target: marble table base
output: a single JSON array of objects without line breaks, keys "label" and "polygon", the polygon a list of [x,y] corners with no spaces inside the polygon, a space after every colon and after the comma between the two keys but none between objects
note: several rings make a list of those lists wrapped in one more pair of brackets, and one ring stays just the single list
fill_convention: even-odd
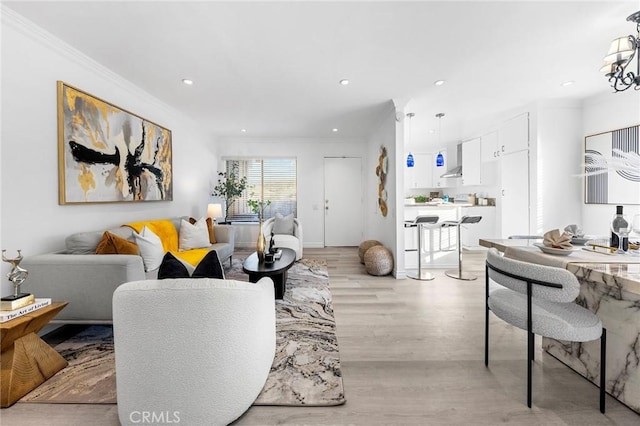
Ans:
[{"label": "marble table base", "polygon": [[[607,342],[606,391],[615,398],[640,414],[640,321],[638,320],[640,312],[640,295],[625,290],[625,282],[619,282],[609,274],[601,272],[591,266],[587,268],[581,265],[570,264],[566,268],[577,276],[581,284],[580,294],[576,302],[597,314],[607,331]],[[600,356],[600,340],[584,343],[566,342],[543,338],[543,349],[595,384],[599,386]]]}]

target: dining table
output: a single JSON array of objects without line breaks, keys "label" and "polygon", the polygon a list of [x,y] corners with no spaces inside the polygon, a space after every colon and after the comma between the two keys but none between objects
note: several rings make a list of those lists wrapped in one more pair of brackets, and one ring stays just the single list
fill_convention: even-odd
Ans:
[{"label": "dining table", "polygon": [[[576,276],[580,284],[580,292],[575,302],[595,313],[600,319],[607,332],[606,392],[640,415],[640,253],[636,250],[621,255],[589,246],[575,245],[564,253],[549,254],[542,251],[542,240],[514,239],[480,239],[479,244],[484,247],[495,248],[509,258],[521,261],[566,269]],[[589,342],[566,342],[543,337],[542,346],[544,350],[596,385],[599,385],[600,353],[600,340]]]}]

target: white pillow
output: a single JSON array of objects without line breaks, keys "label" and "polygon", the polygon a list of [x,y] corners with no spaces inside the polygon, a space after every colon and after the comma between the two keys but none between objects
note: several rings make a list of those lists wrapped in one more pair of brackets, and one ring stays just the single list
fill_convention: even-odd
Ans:
[{"label": "white pillow", "polygon": [[206,248],[211,246],[206,219],[203,217],[196,221],[193,225],[186,220],[182,219],[179,232],[179,251],[182,251],[199,248]]},{"label": "white pillow", "polygon": [[134,232],[134,238],[144,262],[145,271],[152,271],[158,268],[162,262],[164,255],[164,250],[161,239],[158,236],[145,226],[140,234]]}]

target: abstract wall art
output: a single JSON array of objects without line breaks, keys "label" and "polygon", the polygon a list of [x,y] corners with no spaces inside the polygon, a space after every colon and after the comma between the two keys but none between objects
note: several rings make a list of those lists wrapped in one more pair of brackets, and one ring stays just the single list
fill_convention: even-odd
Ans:
[{"label": "abstract wall art", "polygon": [[640,125],[630,127],[588,136],[585,139],[585,204],[614,204],[618,205],[633,204],[640,204]]},{"label": "abstract wall art", "polygon": [[172,154],[172,138],[171,131],[154,123],[58,80],[58,132],[59,166],[59,204],[155,201],[171,201],[173,197]]}]

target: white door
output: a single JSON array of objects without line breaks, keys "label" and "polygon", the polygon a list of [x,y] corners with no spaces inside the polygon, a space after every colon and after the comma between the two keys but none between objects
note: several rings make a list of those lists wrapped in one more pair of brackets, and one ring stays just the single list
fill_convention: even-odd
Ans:
[{"label": "white door", "polygon": [[362,176],[362,158],[324,158],[325,216],[325,246],[358,246],[363,239],[363,199]]},{"label": "white door", "polygon": [[529,235],[529,163],[528,150],[501,156],[501,182],[502,188],[500,201],[501,201],[500,211],[501,215],[501,230],[502,238],[506,238],[511,235]]}]

